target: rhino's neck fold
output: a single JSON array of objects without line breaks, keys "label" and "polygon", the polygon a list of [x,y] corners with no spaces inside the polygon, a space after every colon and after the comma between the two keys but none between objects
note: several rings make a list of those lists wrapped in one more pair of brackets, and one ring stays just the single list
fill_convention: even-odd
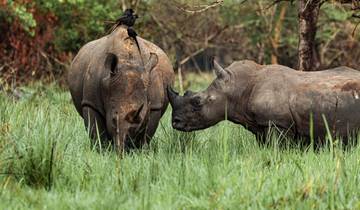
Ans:
[{"label": "rhino's neck fold", "polygon": [[253,85],[247,84],[247,85],[241,88],[235,88],[230,91],[226,93],[227,99],[227,119],[232,122],[243,125],[243,126],[247,126],[253,122],[252,117],[248,110],[248,106],[253,88]]}]

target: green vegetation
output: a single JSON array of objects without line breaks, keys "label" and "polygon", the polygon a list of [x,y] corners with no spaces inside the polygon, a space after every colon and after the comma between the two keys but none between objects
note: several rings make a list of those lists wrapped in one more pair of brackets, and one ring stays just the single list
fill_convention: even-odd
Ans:
[{"label": "green vegetation", "polygon": [[[162,120],[155,137],[148,148],[130,152],[121,159],[112,151],[101,148],[99,152],[91,147],[82,122],[71,102],[69,93],[54,86],[44,88],[37,85],[27,89],[20,100],[16,101],[2,93],[0,99],[0,209],[185,209],[267,209],[271,208],[288,209],[356,209],[360,207],[359,197],[360,167],[359,161],[360,147],[355,147],[348,152],[335,145],[334,150],[326,147],[316,152],[295,146],[279,148],[277,137],[272,139],[271,146],[263,147],[258,146],[253,135],[240,126],[225,122],[206,130],[193,133],[181,133],[172,129],[170,123],[170,109]],[[206,84],[198,85],[195,79],[187,83],[196,91]]]}]

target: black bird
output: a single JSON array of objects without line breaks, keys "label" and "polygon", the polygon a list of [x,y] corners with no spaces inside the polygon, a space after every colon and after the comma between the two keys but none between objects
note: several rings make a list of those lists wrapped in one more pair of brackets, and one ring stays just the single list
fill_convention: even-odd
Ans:
[{"label": "black bird", "polygon": [[137,33],[135,31],[132,27],[135,23],[135,22],[138,17],[138,15],[134,14],[134,13],[133,9],[126,9],[121,17],[116,20],[117,25],[115,26],[124,25],[128,27],[127,29],[128,35],[128,36],[134,39],[138,48],[139,51],[141,55],[141,52],[140,47],[136,37],[137,37]]},{"label": "black bird", "polygon": [[116,20],[118,26],[119,25],[125,25],[129,27],[132,27],[135,23],[135,22],[138,17],[138,15],[134,14],[134,13],[133,9],[126,9],[121,17]]}]

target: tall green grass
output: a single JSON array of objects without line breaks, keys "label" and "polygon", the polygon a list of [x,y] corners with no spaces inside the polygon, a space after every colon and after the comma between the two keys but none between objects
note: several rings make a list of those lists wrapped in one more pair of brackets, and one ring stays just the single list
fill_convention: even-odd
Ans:
[{"label": "tall green grass", "polygon": [[360,209],[360,151],[358,146],[346,152],[339,144],[323,147],[319,150],[293,147],[279,147],[280,138],[272,137],[270,146],[264,147],[258,146],[253,135],[240,126],[225,121],[203,131],[188,133],[179,132],[172,129],[170,121],[170,109],[164,116],[155,136],[148,147],[142,150],[135,150],[120,158],[113,151],[104,149],[100,150],[91,146],[81,119],[74,109],[68,93],[54,86],[46,87],[36,86],[26,90],[26,95],[17,101],[0,93],[0,209],[181,209],[267,209],[271,208],[284,209]]}]

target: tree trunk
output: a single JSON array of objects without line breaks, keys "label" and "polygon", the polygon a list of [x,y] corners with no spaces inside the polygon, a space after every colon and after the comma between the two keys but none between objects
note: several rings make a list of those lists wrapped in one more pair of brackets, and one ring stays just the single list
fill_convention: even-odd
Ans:
[{"label": "tree trunk", "polygon": [[281,32],[282,28],[286,13],[287,8],[287,4],[283,4],[281,7],[279,17],[275,25],[273,38],[272,36],[271,41],[272,48],[271,59],[271,63],[274,64],[278,64],[278,59],[277,54],[278,56],[278,50],[281,36]]},{"label": "tree trunk", "polygon": [[320,8],[320,4],[321,0],[299,0],[299,46],[298,48],[299,70],[304,71],[308,71],[315,70],[321,65],[317,57],[315,42],[315,38],[317,29],[317,22]]}]

